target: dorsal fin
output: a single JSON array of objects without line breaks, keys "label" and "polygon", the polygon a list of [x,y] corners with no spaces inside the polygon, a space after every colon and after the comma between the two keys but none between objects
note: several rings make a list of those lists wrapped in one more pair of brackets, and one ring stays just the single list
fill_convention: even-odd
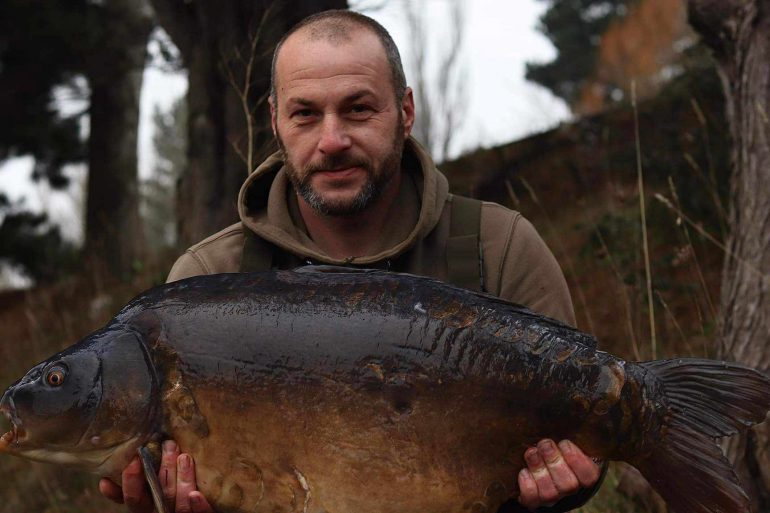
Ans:
[{"label": "dorsal fin", "polygon": [[554,335],[575,341],[593,349],[597,349],[597,341],[593,336],[569,326],[558,320],[547,317],[532,311],[527,307],[487,293],[463,289],[452,284],[427,276],[423,276],[406,273],[400,273],[379,269],[350,267],[330,265],[307,265],[293,269],[293,272],[306,273],[353,274],[375,274],[408,277],[414,278],[428,282],[433,282],[452,289],[459,290],[466,294],[477,297],[497,305],[500,310],[506,310],[519,315],[523,314],[535,318],[541,323],[548,324]]}]

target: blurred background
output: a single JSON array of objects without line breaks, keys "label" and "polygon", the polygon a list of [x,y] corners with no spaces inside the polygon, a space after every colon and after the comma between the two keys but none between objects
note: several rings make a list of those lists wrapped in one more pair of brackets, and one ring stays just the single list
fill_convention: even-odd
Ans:
[{"label": "blurred background", "polygon": [[[410,85],[415,89],[418,119],[414,134],[432,153],[456,192],[508,205],[532,220],[560,261],[571,288],[580,328],[595,334],[602,349],[634,360],[679,355],[714,356],[721,271],[728,228],[729,138],[722,87],[708,51],[687,23],[685,0],[350,0],[268,2],[257,0],[4,0],[0,28],[0,316],[0,386],[2,390],[31,365],[103,324],[135,293],[163,282],[173,260],[188,246],[237,220],[234,199],[246,174],[274,150],[266,104],[272,48],[286,29],[308,14],[328,8],[351,8],[378,19],[392,34],[401,51]],[[97,495],[94,477],[0,457],[0,512],[122,511]],[[627,469],[616,467],[601,492],[583,511],[665,511],[659,500]]]}]

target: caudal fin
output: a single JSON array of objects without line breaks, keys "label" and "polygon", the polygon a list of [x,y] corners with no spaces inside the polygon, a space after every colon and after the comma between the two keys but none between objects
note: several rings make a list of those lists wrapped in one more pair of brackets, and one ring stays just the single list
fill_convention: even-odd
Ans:
[{"label": "caudal fin", "polygon": [[699,359],[678,359],[640,363],[661,387],[667,409],[667,417],[660,441],[646,453],[642,460],[632,462],[676,513],[749,513],[749,500],[739,483],[736,474],[716,442],[717,438],[734,434],[740,430],[764,420],[770,407],[770,378],[755,370],[738,364]]}]

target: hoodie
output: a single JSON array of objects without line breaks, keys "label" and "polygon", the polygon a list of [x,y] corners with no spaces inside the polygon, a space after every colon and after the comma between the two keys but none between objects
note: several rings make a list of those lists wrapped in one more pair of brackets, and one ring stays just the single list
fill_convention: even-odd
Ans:
[{"label": "hoodie", "polygon": [[[371,254],[352,256],[343,260],[335,259],[324,253],[309,235],[299,212],[298,198],[285,172],[281,153],[276,153],[265,160],[245,181],[237,198],[240,221],[214,234],[188,249],[175,263],[168,276],[168,282],[196,275],[240,271],[246,230],[253,232],[289,258],[283,258],[281,268],[288,268],[307,263],[375,267],[447,279],[446,249],[453,195],[449,193],[448,183],[424,149],[410,137],[405,144],[401,169],[404,174],[399,192],[390,210],[380,243]],[[494,203],[482,202],[479,232],[483,266],[484,288],[490,293],[571,325],[575,325],[574,313],[567,285],[558,263],[532,225],[519,213]]]}]

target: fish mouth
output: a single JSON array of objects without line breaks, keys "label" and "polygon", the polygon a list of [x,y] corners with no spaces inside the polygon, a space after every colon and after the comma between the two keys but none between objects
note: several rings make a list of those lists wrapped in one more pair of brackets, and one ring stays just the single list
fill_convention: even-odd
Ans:
[{"label": "fish mouth", "polygon": [[21,426],[21,422],[15,414],[13,404],[13,400],[9,398],[7,403],[5,400],[0,404],[0,411],[10,425],[10,429],[0,437],[0,451],[6,451],[17,446],[26,439],[27,435],[26,431]]}]

